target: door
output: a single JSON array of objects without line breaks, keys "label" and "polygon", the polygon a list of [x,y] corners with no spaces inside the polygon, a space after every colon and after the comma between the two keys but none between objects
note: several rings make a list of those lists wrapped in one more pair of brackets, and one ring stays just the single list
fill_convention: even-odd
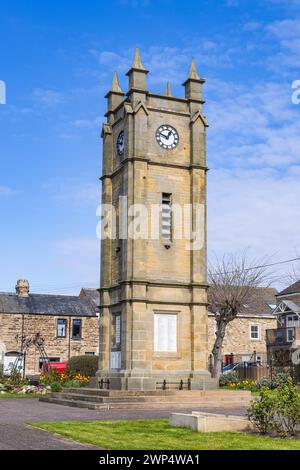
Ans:
[{"label": "door", "polygon": [[225,355],[225,366],[228,365],[233,364],[234,360],[234,358],[233,354],[229,354]]}]

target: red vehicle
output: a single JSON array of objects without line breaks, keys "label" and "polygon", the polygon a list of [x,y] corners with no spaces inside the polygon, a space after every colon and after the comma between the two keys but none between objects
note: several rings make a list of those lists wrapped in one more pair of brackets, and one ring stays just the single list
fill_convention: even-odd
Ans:
[{"label": "red vehicle", "polygon": [[42,367],[42,374],[44,374],[50,371],[50,370],[54,370],[61,374],[65,373],[66,371],[67,366],[67,362],[44,362],[43,366]]}]

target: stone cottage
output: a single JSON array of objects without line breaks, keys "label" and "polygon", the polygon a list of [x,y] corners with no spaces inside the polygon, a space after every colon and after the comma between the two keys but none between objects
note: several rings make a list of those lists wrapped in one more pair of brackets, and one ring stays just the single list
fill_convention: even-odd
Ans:
[{"label": "stone cottage", "polygon": [[[22,350],[22,343],[30,342],[38,333],[42,339],[45,352],[50,360],[56,362],[67,361],[70,357],[78,355],[91,355],[98,354],[98,307],[99,303],[97,290],[82,289],[79,296],[36,294],[30,294],[28,281],[18,280],[15,293],[0,293],[0,362],[7,372]],[[25,370],[25,375],[38,374],[44,361],[39,348],[32,344],[27,349],[25,357],[19,362]]]},{"label": "stone cottage", "polygon": [[[225,365],[234,362],[257,360],[264,364],[267,360],[266,335],[266,330],[276,328],[277,320],[273,312],[276,307],[276,298],[277,290],[272,288],[257,288],[257,295],[253,296],[254,300],[251,303],[243,305],[236,319],[228,325],[223,345],[223,361]],[[209,350],[211,353],[215,339],[216,326],[214,314],[209,312],[208,316],[209,318],[208,326],[209,330]]]}]

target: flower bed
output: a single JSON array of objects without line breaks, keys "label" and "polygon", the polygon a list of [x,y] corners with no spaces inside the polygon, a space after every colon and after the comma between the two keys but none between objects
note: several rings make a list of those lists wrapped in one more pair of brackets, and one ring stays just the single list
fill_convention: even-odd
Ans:
[{"label": "flower bed", "polygon": [[22,379],[20,374],[16,372],[13,372],[10,377],[0,379],[0,395],[4,396],[13,395],[13,396],[20,395],[45,395],[52,391],[59,392],[65,387],[82,387],[88,385],[90,377],[78,373],[72,374],[64,373],[60,373],[53,369],[50,370],[50,371],[40,376],[40,383],[37,385],[30,385],[27,379]]},{"label": "flower bed", "polygon": [[247,379],[241,380],[238,376],[236,372],[229,372],[231,373],[221,375],[219,381],[219,387],[234,390],[248,390],[252,392],[258,392],[263,388],[274,389],[278,388],[280,384],[288,382],[290,378],[288,374],[284,373],[279,373],[272,378],[262,378],[256,381],[256,380]]},{"label": "flower bed", "polygon": [[77,373],[73,374],[64,373],[60,373],[53,369],[40,377],[40,383],[46,385],[50,386],[53,392],[57,392],[61,391],[65,387],[71,388],[79,387],[83,387],[89,384],[90,377],[88,376]]}]

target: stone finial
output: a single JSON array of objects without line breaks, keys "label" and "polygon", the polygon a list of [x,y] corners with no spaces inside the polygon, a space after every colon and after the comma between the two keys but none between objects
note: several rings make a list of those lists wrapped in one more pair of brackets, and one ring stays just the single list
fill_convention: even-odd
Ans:
[{"label": "stone finial", "polygon": [[194,102],[191,108],[191,114],[193,115],[197,110],[201,109],[201,107],[204,102],[202,98],[202,86],[205,82],[205,79],[200,77],[197,71],[196,66],[195,59],[193,58],[190,66],[189,75],[187,79],[183,84],[185,88],[185,98],[189,100]]},{"label": "stone finial", "polygon": [[135,104],[141,101],[145,101],[147,93],[147,87],[146,78],[148,71],[143,65],[141,61],[140,53],[138,48],[136,48],[133,63],[129,71],[126,73],[129,78],[129,89],[127,93],[130,102]]},{"label": "stone finial", "polygon": [[121,93],[122,93],[122,91],[120,87],[119,82],[118,76],[116,71],[115,70],[112,83],[111,87],[110,92]]},{"label": "stone finial", "polygon": [[170,84],[171,83],[167,82],[165,92],[165,96],[171,97],[172,95]]},{"label": "stone finial", "polygon": [[141,61],[140,53],[139,48],[136,48],[133,62],[132,67],[133,69],[144,70],[144,71],[146,70]]},{"label": "stone finial", "polygon": [[125,95],[123,93],[119,83],[117,72],[114,72],[113,80],[112,83],[111,87],[109,91],[106,95],[107,101],[108,99],[107,105],[108,109],[106,115],[108,117],[108,121],[110,124],[111,120],[111,114],[115,108],[116,109],[121,103]]},{"label": "stone finial", "polygon": [[196,63],[194,58],[193,58],[190,66],[189,75],[188,79],[197,80],[201,80],[196,69]]},{"label": "stone finial", "polygon": [[28,297],[29,295],[29,288],[30,288],[28,280],[18,279],[16,285],[16,293],[21,297]]}]

